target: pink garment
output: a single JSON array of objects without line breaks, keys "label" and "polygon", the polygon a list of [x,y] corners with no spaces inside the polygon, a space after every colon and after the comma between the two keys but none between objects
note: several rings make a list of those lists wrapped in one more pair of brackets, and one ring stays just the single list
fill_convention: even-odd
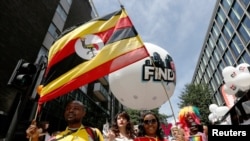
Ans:
[{"label": "pink garment", "polygon": [[163,128],[164,133],[166,136],[170,135],[171,130],[172,126],[172,124],[170,122],[167,126],[163,124],[161,124],[162,130]]}]

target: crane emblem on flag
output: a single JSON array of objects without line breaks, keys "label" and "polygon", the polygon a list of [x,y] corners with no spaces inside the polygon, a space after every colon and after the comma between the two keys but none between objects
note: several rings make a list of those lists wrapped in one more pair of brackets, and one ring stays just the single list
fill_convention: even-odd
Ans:
[{"label": "crane emblem on flag", "polygon": [[77,55],[82,58],[86,60],[89,60],[93,58],[104,45],[103,41],[102,40],[99,36],[91,34],[78,39],[75,44],[75,50]]}]

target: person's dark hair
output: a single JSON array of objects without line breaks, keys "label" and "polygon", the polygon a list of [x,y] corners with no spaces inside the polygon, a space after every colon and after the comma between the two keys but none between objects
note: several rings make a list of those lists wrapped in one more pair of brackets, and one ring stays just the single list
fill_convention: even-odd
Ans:
[{"label": "person's dark hair", "polygon": [[156,114],[150,111],[149,111],[145,113],[144,113],[141,117],[139,121],[139,124],[138,129],[139,129],[138,133],[138,137],[142,137],[147,135],[146,134],[143,124],[144,118],[146,115],[152,115],[156,118],[158,127],[157,126],[156,135],[158,136],[159,140],[163,141],[164,139],[164,133],[163,133],[159,119]]},{"label": "person's dark hair", "polygon": [[119,136],[120,131],[119,130],[117,122],[118,117],[122,117],[126,119],[127,119],[128,125],[127,123],[126,130],[127,135],[128,133],[129,138],[134,139],[135,135],[134,131],[134,127],[131,121],[130,122],[130,117],[128,113],[124,111],[123,111],[119,113],[115,116],[115,117],[112,123],[111,129],[115,134],[116,137]]}]

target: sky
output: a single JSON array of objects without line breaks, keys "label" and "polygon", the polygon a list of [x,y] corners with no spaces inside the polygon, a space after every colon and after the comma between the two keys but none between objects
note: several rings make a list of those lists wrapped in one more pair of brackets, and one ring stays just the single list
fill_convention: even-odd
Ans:
[{"label": "sky", "polygon": [[[212,15],[215,6],[216,0],[92,0],[99,16],[105,15],[120,9],[120,4],[123,5],[136,29],[144,42],[148,42],[159,46],[166,50],[171,56],[175,64],[177,80],[174,92],[169,101],[168,101],[160,107],[160,113],[168,115],[173,115],[172,113],[171,106],[173,109],[174,117],[177,118],[179,110],[177,103],[180,102],[179,95],[184,91],[185,85],[191,83],[194,72],[205,38]],[[168,118],[168,122],[174,123],[174,118]]]}]

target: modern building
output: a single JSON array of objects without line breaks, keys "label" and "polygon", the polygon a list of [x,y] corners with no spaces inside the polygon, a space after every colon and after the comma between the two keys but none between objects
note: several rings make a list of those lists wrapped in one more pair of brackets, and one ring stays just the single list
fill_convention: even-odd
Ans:
[{"label": "modern building", "polygon": [[[192,83],[196,84],[203,83],[208,84],[212,91],[212,97],[215,103],[220,106],[225,105],[231,108],[227,115],[231,114],[231,119],[233,124],[239,124],[242,122],[242,118],[249,119],[249,115],[245,112],[243,108],[239,108],[242,103],[240,99],[248,100],[245,98],[248,94],[243,93],[239,91],[234,95],[228,95],[222,91],[222,87],[224,83],[222,72],[225,67],[230,66],[235,67],[242,63],[246,63],[250,64],[250,5],[249,7],[250,1],[248,0],[218,0],[215,6],[206,35],[196,68],[193,76]],[[236,114],[239,118],[233,118]],[[234,112],[237,111],[237,106],[239,112]]]},{"label": "modern building", "polygon": [[[0,140],[6,140],[10,141],[15,140],[27,140],[25,137],[25,131],[33,118],[34,120],[37,109],[37,101],[39,97],[36,90],[37,86],[41,83],[47,62],[48,51],[53,43],[62,32],[76,25],[82,24],[90,20],[98,15],[94,9],[92,1],[86,0],[65,0],[43,1],[19,1],[11,0],[0,2],[0,53],[1,51],[0,63],[1,67],[0,72],[1,77],[0,82]],[[42,110],[37,119],[40,121],[50,121],[50,130],[63,130],[65,127],[63,116],[64,107],[66,102],[73,99],[81,100],[87,106],[87,117],[83,122],[88,125],[95,126],[101,129],[103,124],[112,117],[114,113],[119,111],[124,108],[110,92],[107,77],[103,77],[90,84],[82,86],[82,87],[54,100],[47,102],[43,105]],[[21,86],[15,84],[11,77],[16,73],[19,65],[24,62],[27,62],[35,66],[35,71],[29,85]],[[70,64],[65,64],[64,67],[58,69],[64,69]]]}]

